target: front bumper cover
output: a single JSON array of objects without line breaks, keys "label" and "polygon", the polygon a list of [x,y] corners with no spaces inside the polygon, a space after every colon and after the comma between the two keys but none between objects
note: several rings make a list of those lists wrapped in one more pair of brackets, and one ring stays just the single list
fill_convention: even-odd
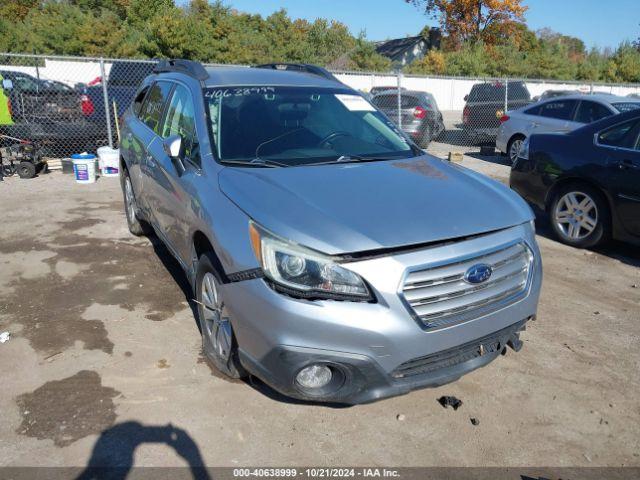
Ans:
[{"label": "front bumper cover", "polygon": [[[367,403],[394,396],[402,395],[417,389],[440,386],[455,381],[465,374],[488,364],[500,354],[505,354],[507,346],[518,352],[522,345],[518,334],[524,330],[527,318],[499,331],[460,346],[408,361],[399,366],[389,375],[371,358],[363,355],[301,347],[281,345],[273,349],[259,363],[241,350],[240,355],[241,362],[246,369],[282,394],[290,397],[313,402],[327,402],[345,404],[358,404]],[[343,376],[342,381],[331,391],[317,395],[303,390],[297,386],[294,379],[297,373],[304,367],[315,363],[325,364],[340,372]]]}]

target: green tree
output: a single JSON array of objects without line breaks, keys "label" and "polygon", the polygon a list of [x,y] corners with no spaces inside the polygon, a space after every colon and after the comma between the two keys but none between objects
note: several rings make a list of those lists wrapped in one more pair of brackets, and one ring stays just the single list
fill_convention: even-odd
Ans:
[{"label": "green tree", "polygon": [[640,83],[640,51],[628,42],[624,42],[616,51],[610,60],[612,69],[615,73],[611,76],[611,71],[609,72],[610,80],[620,82]]},{"label": "green tree", "polygon": [[488,54],[483,43],[479,42],[477,43],[466,43],[458,51],[450,52],[447,56],[447,74],[459,76],[489,76],[494,75],[495,71],[492,59]]},{"label": "green tree", "polygon": [[[0,6],[0,18],[4,18],[13,22],[23,20],[32,9],[36,8],[41,4],[40,0],[3,0]],[[4,32],[1,29],[0,32]]]}]

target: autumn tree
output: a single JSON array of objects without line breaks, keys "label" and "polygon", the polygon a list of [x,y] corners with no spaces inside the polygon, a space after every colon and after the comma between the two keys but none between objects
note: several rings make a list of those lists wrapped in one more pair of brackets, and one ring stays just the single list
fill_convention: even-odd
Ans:
[{"label": "autumn tree", "polygon": [[517,31],[517,24],[522,23],[527,6],[522,5],[522,0],[404,0],[419,8],[432,18],[437,19],[453,44],[458,45],[468,40],[482,41],[486,44],[496,43],[502,38],[508,38],[512,33]]}]

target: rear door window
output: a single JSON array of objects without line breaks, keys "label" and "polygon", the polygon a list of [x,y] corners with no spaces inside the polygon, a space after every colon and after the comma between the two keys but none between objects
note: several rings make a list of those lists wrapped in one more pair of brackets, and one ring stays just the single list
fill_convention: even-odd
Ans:
[{"label": "rear door window", "polygon": [[530,100],[530,94],[524,83],[518,82],[513,83],[508,83],[508,91],[507,95],[509,100]]},{"label": "rear door window", "polygon": [[[378,107],[383,109],[396,108],[397,110],[398,102],[398,98],[397,94],[392,94],[390,95],[378,95],[372,99],[372,103]],[[411,108],[415,108],[420,103],[418,98],[414,96],[401,94],[401,108],[404,109]]]},{"label": "rear door window", "polygon": [[150,129],[159,134],[159,125],[162,118],[163,111],[172,87],[171,82],[164,82],[160,81],[155,83],[150,89],[146,96],[140,112],[140,120],[144,122]]},{"label": "rear door window", "polygon": [[576,122],[588,124],[609,116],[613,114],[608,108],[601,104],[591,101],[583,101],[579,104],[574,121]]},{"label": "rear door window", "polygon": [[138,115],[139,117],[141,110],[142,106],[147,93],[148,93],[149,89],[148,85],[142,89],[136,96],[134,100],[132,105],[133,111],[137,117]]},{"label": "rear door window", "polygon": [[552,118],[562,120],[570,120],[573,116],[573,112],[576,106],[577,100],[559,100],[555,101],[552,101],[542,105],[538,114],[543,117]]}]

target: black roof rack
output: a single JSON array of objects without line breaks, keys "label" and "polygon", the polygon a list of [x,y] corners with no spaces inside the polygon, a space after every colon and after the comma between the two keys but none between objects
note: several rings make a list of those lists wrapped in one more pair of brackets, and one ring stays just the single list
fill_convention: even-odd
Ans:
[{"label": "black roof rack", "polygon": [[165,60],[159,60],[158,63],[154,69],[154,73],[179,72],[190,76],[200,81],[203,81],[209,78],[209,75],[200,62],[181,59],[167,59]]},{"label": "black roof rack", "polygon": [[278,70],[292,71],[313,74],[329,80],[340,82],[334,75],[325,69],[316,65],[297,63],[268,63],[254,66],[254,68],[258,68]]}]

